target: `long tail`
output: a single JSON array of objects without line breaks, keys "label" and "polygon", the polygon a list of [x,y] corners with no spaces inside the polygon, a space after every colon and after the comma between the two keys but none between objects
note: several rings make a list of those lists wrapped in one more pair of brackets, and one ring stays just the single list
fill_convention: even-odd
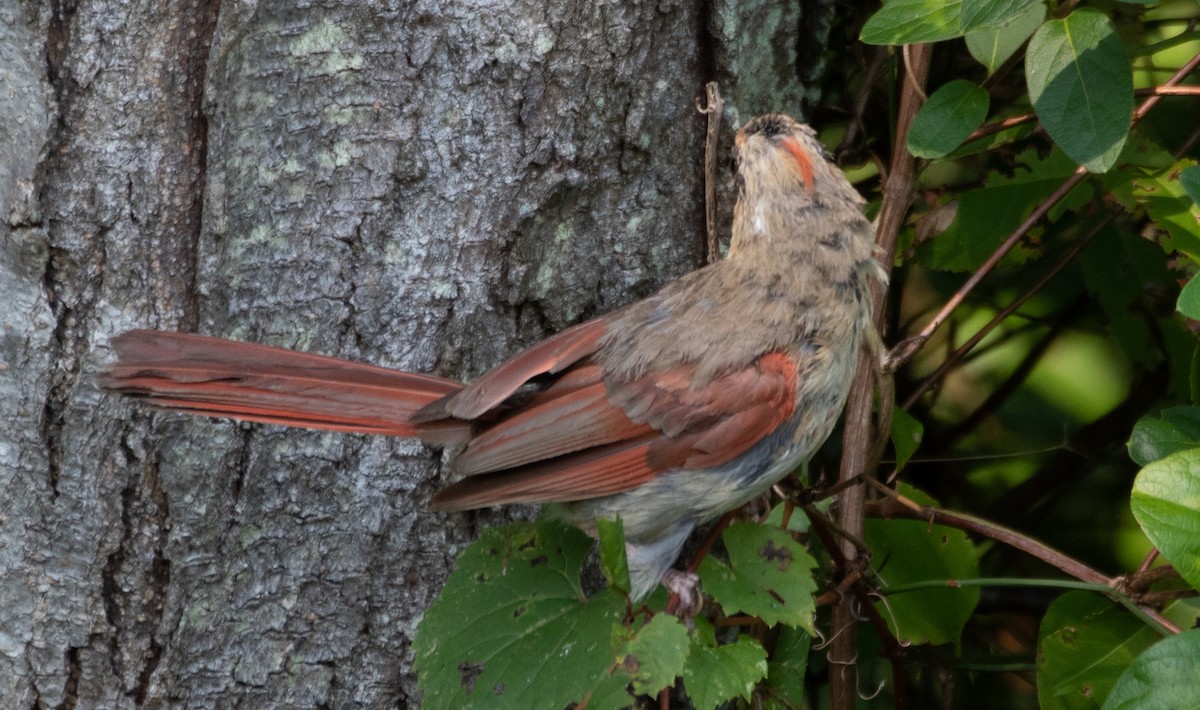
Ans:
[{"label": "long tail", "polygon": [[415,424],[409,420],[414,411],[463,388],[459,383],[437,377],[398,371],[354,362],[271,347],[190,334],[137,330],[121,334],[112,342],[119,359],[98,377],[101,386],[148,401],[155,406],[199,415],[339,431],[415,437],[441,445],[463,440],[470,434],[467,422],[449,420]]}]

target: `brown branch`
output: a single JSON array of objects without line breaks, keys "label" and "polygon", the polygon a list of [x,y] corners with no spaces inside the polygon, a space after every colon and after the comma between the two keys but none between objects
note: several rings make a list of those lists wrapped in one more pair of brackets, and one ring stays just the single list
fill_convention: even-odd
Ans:
[{"label": "brown branch", "polygon": [[716,81],[706,83],[707,105],[700,106],[698,100],[696,106],[698,111],[707,115],[707,128],[705,146],[705,209],[707,244],[707,262],[711,264],[718,260],[720,256],[717,221],[717,198],[716,194],[717,174],[717,155],[724,104]]},{"label": "brown branch", "polygon": [[[995,134],[1012,127],[1037,120],[1037,113],[1028,113],[1011,116],[989,124],[985,124],[971,133],[962,143],[965,144]],[[1154,96],[1200,96],[1200,86],[1164,86],[1149,87],[1135,90],[1134,94],[1139,97]]]},{"label": "brown branch", "polygon": [[[866,564],[866,557],[848,558],[834,535],[845,538],[844,531],[840,531],[813,506],[805,505],[803,509],[811,524],[811,530],[829,554],[839,580],[838,594],[844,598],[833,609],[851,608],[844,592],[849,591],[856,603],[857,609],[871,624],[880,640],[884,656],[890,661],[893,678],[893,704],[895,708],[907,708],[908,682],[904,667],[905,651],[876,609],[863,582],[862,565]],[[841,631],[850,634],[854,642],[848,645],[851,655],[843,656],[835,655],[838,637],[832,638],[828,655],[830,666],[831,701],[833,688],[838,684],[853,681],[848,689],[853,699],[857,700],[857,681],[856,677],[857,641],[856,627],[850,624]]]},{"label": "brown branch", "polygon": [[[897,239],[911,204],[916,174],[915,159],[907,150],[907,133],[921,104],[921,87],[925,83],[932,53],[932,45],[922,44],[906,48],[905,80],[901,83],[896,132],[888,177],[883,187],[883,196],[877,227],[877,244],[885,270],[889,271],[894,260]],[[872,423],[873,385],[876,369],[873,357],[861,356],[848,400],[839,481],[844,482],[874,468],[878,462],[869,460],[870,452],[863,442],[873,442]],[[853,710],[857,703],[856,636],[857,613],[847,602],[833,608],[829,658],[837,660],[839,672],[831,673],[831,709],[836,710]],[[860,486],[851,486],[838,497],[837,526],[850,539],[862,538],[864,493]],[[874,289],[873,324],[880,329],[883,319],[885,294],[881,286]],[[847,559],[846,568],[852,568],[860,555],[851,542],[843,540],[839,551]],[[905,681],[902,670],[893,665],[893,675],[898,707],[902,706],[901,695]]]},{"label": "brown branch", "polygon": [[865,507],[867,514],[873,517],[914,519],[959,529],[998,541],[1035,557],[1081,581],[1112,586],[1114,580],[1085,564],[1043,543],[1016,531],[985,520],[962,514],[941,510],[909,501],[900,502],[893,490],[886,500],[868,503]]}]

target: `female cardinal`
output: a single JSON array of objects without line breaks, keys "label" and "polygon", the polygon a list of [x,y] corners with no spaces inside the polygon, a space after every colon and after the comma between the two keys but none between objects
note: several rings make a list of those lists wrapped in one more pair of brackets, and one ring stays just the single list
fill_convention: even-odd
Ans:
[{"label": "female cardinal", "polygon": [[294,426],[414,437],[459,451],[452,464],[460,479],[433,497],[434,510],[455,511],[508,503],[551,502],[562,516],[592,532],[596,517],[620,517],[624,525],[633,597],[640,600],[664,577],[680,579],[669,569],[693,528],[753,499],[808,458],[828,436],[845,401],[862,339],[870,330],[871,297],[867,278],[885,278],[873,255],[873,233],[860,208],[863,201],[808,128],[783,115],[765,115],[745,123],[735,138],[738,191],[727,258],[683,277],[646,299],[570,329],[521,352],[469,384],[314,355],[188,334],[130,331],[113,340],[118,359],[102,376],[102,385],[162,407],[196,414]]}]

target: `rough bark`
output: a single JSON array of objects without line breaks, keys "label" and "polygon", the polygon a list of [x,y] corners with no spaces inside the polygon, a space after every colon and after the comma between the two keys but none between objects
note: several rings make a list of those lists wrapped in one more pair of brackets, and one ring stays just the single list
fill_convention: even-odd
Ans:
[{"label": "rough bark", "polygon": [[[478,527],[510,513],[434,516],[423,507],[439,483],[439,454],[411,442],[155,415],[99,392],[93,380],[113,335],[132,326],[192,330],[466,378],[550,332],[628,302],[703,261],[702,120],[692,105],[732,35],[707,6],[684,2],[280,2],[62,0],[41,4],[0,1],[0,302],[7,306],[0,322],[0,706],[416,706],[409,642],[423,610]],[[770,107],[725,88],[744,116]],[[795,47],[795,19],[775,30]]]}]

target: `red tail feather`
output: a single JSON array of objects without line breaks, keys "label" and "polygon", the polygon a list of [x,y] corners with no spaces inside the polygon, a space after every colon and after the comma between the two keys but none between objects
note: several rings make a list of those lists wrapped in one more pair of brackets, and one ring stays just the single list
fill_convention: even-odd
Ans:
[{"label": "red tail feather", "polygon": [[196,414],[319,429],[416,437],[440,444],[464,441],[470,433],[466,422],[437,422],[414,425],[409,419],[415,411],[462,388],[461,384],[438,377],[410,373],[272,347],[194,335],[140,330],[123,333],[112,342],[119,359],[99,378],[102,386],[146,399],[150,404]]}]

